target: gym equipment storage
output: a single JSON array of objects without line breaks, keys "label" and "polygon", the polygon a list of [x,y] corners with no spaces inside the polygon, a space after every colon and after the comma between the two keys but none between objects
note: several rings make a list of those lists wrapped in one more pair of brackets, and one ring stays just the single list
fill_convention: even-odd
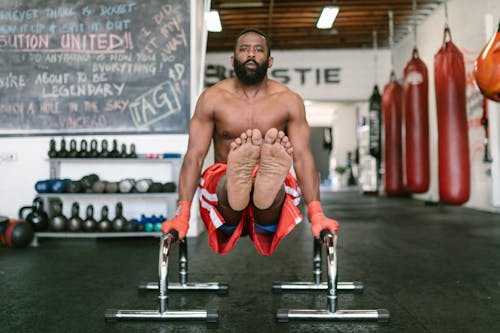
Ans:
[{"label": "gym equipment storage", "polygon": [[[155,155],[153,159],[148,155],[140,155],[136,158],[49,158],[50,168],[50,179],[60,179],[63,174],[88,173],[88,169],[103,171],[107,168],[108,173],[116,177],[146,177],[151,176],[148,171],[159,174],[173,182],[177,180],[183,155],[177,154],[166,154],[164,155]],[[166,219],[175,214],[178,192],[146,192],[124,193],[40,193],[36,194],[43,200],[46,211],[50,213],[50,199],[59,198],[64,204],[64,211],[68,211],[72,202],[79,201],[81,207],[80,216],[84,216],[86,203],[96,205],[108,205],[113,208],[117,202],[124,202],[124,207],[136,209],[135,213],[128,212],[124,214],[127,218],[138,217],[156,204],[157,208]],[[32,245],[37,247],[39,238],[98,238],[121,237],[159,237],[162,233],[158,231],[108,232],[48,232],[36,232]],[[101,208],[97,208],[94,212],[100,212]],[[71,215],[66,212],[66,216]]]}]

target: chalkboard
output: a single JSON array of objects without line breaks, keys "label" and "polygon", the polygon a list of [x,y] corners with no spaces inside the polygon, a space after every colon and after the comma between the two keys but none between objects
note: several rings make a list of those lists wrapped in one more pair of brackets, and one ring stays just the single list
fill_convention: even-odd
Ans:
[{"label": "chalkboard", "polygon": [[188,0],[153,0],[132,2],[101,0],[88,1],[21,0],[17,1],[2,1],[0,8],[0,136],[23,135],[94,134],[117,133],[151,134],[160,133],[186,133],[188,129],[190,102],[190,9]]}]

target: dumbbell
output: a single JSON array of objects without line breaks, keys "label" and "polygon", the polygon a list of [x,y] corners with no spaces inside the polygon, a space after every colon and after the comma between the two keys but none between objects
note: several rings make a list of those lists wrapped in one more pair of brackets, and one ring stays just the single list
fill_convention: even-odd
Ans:
[{"label": "dumbbell", "polygon": [[119,189],[119,192],[124,193],[130,193],[135,191],[135,180],[133,179],[124,179],[120,181],[118,185]]},{"label": "dumbbell", "polygon": [[162,188],[162,192],[176,192],[176,183],[172,182],[167,182],[163,184]]},{"label": "dumbbell", "polygon": [[80,181],[82,188],[82,192],[86,193],[90,193],[93,191],[92,189],[95,182],[99,181],[99,176],[95,174],[88,174],[90,175],[83,176]]},{"label": "dumbbell", "polygon": [[135,187],[136,191],[141,193],[145,193],[149,191],[149,188],[153,182],[152,179],[141,179],[136,182]]}]

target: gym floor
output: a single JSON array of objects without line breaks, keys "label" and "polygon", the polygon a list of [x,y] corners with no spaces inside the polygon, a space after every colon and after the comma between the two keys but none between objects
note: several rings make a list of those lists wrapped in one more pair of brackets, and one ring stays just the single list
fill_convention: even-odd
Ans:
[{"label": "gym floor", "polygon": [[[1,332],[31,332],[35,333],[76,332],[94,333],[105,332],[162,332],[308,332],[438,332],[500,332],[500,215],[451,206],[426,206],[422,201],[400,198],[361,196],[355,192],[322,193],[325,213],[341,221],[339,237],[339,281],[362,281],[365,288],[362,294],[339,293],[339,309],[389,309],[392,318],[388,324],[372,322],[301,322],[277,323],[275,313],[280,308],[327,308],[325,291],[271,293],[272,281],[312,281],[312,241],[307,222],[301,223],[282,243],[271,257],[258,256],[248,238],[241,239],[230,254],[223,256],[216,255],[208,248],[206,233],[189,241],[189,282],[223,281],[229,283],[229,294],[222,297],[210,292],[190,293],[170,293],[169,308],[174,309],[217,309],[221,315],[218,327],[211,327],[202,322],[104,322],[105,309],[157,309],[157,292],[137,292],[138,281],[157,281],[158,238],[110,239],[41,239],[39,248],[15,249],[0,248],[0,290]],[[178,250],[175,245],[171,259],[171,281],[177,281]]]}]

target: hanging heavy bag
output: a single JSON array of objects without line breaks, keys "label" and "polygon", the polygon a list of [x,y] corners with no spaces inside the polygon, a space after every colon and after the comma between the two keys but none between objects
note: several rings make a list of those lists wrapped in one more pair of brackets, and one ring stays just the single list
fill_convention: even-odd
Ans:
[{"label": "hanging heavy bag", "polygon": [[477,84],[482,94],[489,99],[500,102],[500,22],[499,24],[497,32],[493,35],[476,60],[474,67],[474,76]]},{"label": "hanging heavy bag", "polygon": [[385,173],[384,182],[385,192],[390,196],[397,196],[403,194],[404,189],[403,185],[402,150],[401,125],[402,127],[402,89],[400,85],[397,81],[394,72],[391,72],[390,81],[384,88],[382,96],[382,107],[384,130],[384,163]]},{"label": "hanging heavy bag", "polygon": [[462,54],[456,46],[452,43],[450,30],[447,26],[444,31],[443,45],[435,56],[434,61],[434,69],[438,126],[439,195],[442,202],[449,204],[462,204],[469,200],[470,193],[470,174],[468,132],[466,109],[466,81],[464,59]]},{"label": "hanging heavy bag", "polygon": [[381,159],[381,97],[379,93],[378,87],[379,86],[375,85],[371,96],[369,100],[369,154],[377,159]]},{"label": "hanging heavy bag", "polygon": [[427,68],[423,61],[419,58],[418,51],[415,47],[412,54],[412,59],[409,61],[404,70],[403,89],[403,108],[405,135],[405,164],[406,168],[405,177],[405,188],[412,193],[422,193],[428,191],[430,180],[429,151],[428,98],[428,75]]}]

